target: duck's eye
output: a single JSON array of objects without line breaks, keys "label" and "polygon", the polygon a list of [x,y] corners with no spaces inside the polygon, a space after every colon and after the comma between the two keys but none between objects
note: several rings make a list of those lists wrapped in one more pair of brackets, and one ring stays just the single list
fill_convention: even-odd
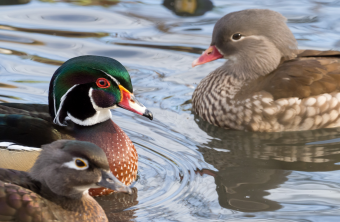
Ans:
[{"label": "duck's eye", "polygon": [[84,170],[88,169],[89,165],[88,162],[89,161],[80,157],[74,157],[71,161],[63,163],[62,166],[65,167],[72,169],[79,170]]},{"label": "duck's eye", "polygon": [[103,78],[98,78],[96,82],[97,86],[100,88],[106,88],[110,87],[110,83],[107,79]]},{"label": "duck's eye", "polygon": [[240,40],[242,36],[240,33],[236,33],[232,35],[232,40]]},{"label": "duck's eye", "polygon": [[77,167],[82,168],[87,167],[87,163],[81,159],[75,159],[75,164]]}]

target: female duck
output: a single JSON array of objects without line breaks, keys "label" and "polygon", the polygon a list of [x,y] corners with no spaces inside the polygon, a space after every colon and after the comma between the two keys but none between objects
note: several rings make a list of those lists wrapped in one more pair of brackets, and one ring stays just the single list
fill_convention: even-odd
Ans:
[{"label": "female duck", "polygon": [[[111,170],[117,178],[127,185],[136,180],[138,156],[135,148],[131,141],[121,128],[111,120],[111,109],[120,107],[152,119],[152,113],[134,98],[130,76],[126,69],[117,61],[110,58],[98,56],[80,56],[69,60],[56,70],[51,80],[49,90],[49,105],[33,104],[0,104],[0,141],[4,141],[32,147],[39,147],[43,144],[47,144],[59,139],[73,139],[92,142],[102,148],[107,156]],[[108,194],[112,191],[92,190],[91,195]],[[36,158],[22,160],[30,163],[24,171],[31,167]],[[18,169],[12,165],[19,161],[14,159],[13,163],[4,167]],[[9,152],[8,149],[18,149],[12,145],[6,150],[0,150],[0,152]]]},{"label": "female duck", "polygon": [[224,16],[216,24],[213,32],[211,46],[191,65],[195,66],[221,58],[228,59],[225,63],[202,80],[193,94],[193,110],[202,118],[212,124],[222,127],[241,130],[273,132],[278,131],[292,131],[334,127],[340,126],[340,95],[339,91],[340,77],[340,52],[334,51],[315,51],[309,50],[297,51],[297,43],[293,35],[285,23],[286,19],[280,14],[271,10],[251,9],[231,13]]},{"label": "female duck", "polygon": [[[60,140],[44,146],[43,150],[29,173],[20,171],[4,169],[0,168],[0,221],[18,221],[22,222],[35,221],[88,221],[103,222],[108,220],[103,210],[95,200],[89,196],[87,191],[89,188],[102,187],[106,187],[120,192],[131,193],[131,189],[120,182],[110,171],[109,165],[105,154],[101,148],[89,142]],[[111,179],[110,183],[107,179]]]}]

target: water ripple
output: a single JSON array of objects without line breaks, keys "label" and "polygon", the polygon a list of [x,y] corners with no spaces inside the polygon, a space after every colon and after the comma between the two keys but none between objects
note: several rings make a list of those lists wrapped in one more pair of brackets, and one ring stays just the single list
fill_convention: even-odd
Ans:
[{"label": "water ripple", "polygon": [[[254,1],[196,0],[188,1],[166,0],[162,1],[52,0],[13,1],[19,5],[0,7],[0,102],[47,103],[48,82],[53,73],[63,62],[72,57],[87,54],[102,55],[116,58],[126,66],[131,76],[137,98],[153,112],[155,119],[151,121],[124,110],[113,110],[113,120],[124,129],[136,146],[139,156],[138,180],[134,184],[133,195],[116,194],[106,197],[97,198],[111,221],[300,221],[337,221],[339,214],[339,176],[340,168],[339,129],[325,129],[312,131],[284,133],[253,133],[221,129],[206,123],[191,113],[191,96],[198,82],[224,61],[218,61],[193,69],[190,63],[209,46],[214,23],[226,13],[247,8],[269,8],[283,13],[288,19],[288,25],[296,37],[301,48],[329,49],[339,47],[339,24],[340,18],[337,1],[288,0],[280,1]],[[204,11],[199,5],[213,5],[212,11]]]}]

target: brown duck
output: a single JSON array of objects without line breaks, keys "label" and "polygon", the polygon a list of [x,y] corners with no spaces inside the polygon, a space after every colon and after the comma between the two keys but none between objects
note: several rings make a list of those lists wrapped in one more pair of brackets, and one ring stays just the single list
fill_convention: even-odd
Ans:
[{"label": "brown duck", "polygon": [[131,189],[122,183],[114,176],[110,170],[106,155],[102,149],[92,143],[80,141],[60,140],[44,146],[41,153],[29,173],[21,171],[0,168],[0,221],[18,221],[22,222],[43,221],[80,221],[103,222],[108,220],[103,210],[99,205],[88,193],[89,188],[105,187],[114,190],[126,193],[132,193]]},{"label": "brown duck", "polygon": [[223,65],[212,72],[200,82],[193,95],[193,111],[206,121],[217,126],[241,130],[269,132],[307,130],[336,127],[340,126],[340,94],[339,90],[340,78],[340,51],[297,50],[296,40],[286,24],[286,19],[280,13],[264,9],[249,9],[228,14],[221,18],[215,25],[210,46],[192,65],[197,66],[221,58],[228,59]]}]

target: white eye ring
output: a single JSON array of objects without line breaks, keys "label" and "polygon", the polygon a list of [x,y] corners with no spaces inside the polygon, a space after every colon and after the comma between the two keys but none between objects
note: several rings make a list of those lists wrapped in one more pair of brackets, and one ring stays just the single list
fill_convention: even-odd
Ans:
[{"label": "white eye ring", "polygon": [[[88,169],[89,165],[87,160],[83,158],[78,157],[74,157],[71,161],[63,163],[62,166],[63,166],[73,169],[80,170],[84,170]],[[84,165],[80,165],[80,163],[81,163]],[[79,162],[80,160],[81,162]]]}]

